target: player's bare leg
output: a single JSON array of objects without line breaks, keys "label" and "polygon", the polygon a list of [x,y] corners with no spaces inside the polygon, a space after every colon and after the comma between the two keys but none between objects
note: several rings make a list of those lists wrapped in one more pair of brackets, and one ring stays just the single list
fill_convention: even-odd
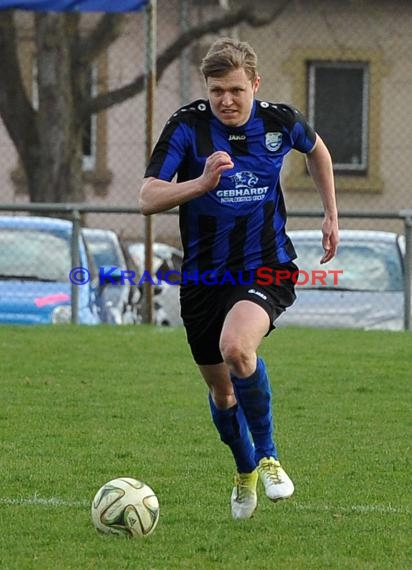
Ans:
[{"label": "player's bare leg", "polygon": [[257,357],[256,351],[263,337],[268,331],[270,324],[268,313],[261,307],[250,301],[244,300],[236,303],[227,316],[221,333],[220,348],[223,357],[231,372],[231,377],[238,406],[243,410],[255,447],[255,459],[267,496],[274,501],[287,498],[293,494],[294,488],[293,483],[282,468],[278,460],[278,454],[273,435],[274,429],[272,414],[272,404],[271,387],[263,358]]}]

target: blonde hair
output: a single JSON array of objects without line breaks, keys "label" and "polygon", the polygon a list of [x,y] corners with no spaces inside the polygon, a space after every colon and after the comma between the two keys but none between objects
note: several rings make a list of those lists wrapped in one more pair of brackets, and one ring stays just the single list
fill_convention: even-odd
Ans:
[{"label": "blonde hair", "polygon": [[201,62],[200,70],[206,80],[209,77],[221,77],[233,70],[243,68],[248,78],[253,82],[257,76],[257,56],[254,50],[249,43],[226,37],[218,39],[214,42]]}]

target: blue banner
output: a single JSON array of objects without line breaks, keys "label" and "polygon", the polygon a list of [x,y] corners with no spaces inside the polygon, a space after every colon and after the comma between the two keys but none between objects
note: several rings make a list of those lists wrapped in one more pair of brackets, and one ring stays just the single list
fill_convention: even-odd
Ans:
[{"label": "blue banner", "polygon": [[130,12],[139,11],[143,9],[148,5],[150,0],[0,0],[0,10],[19,10],[63,12]]}]

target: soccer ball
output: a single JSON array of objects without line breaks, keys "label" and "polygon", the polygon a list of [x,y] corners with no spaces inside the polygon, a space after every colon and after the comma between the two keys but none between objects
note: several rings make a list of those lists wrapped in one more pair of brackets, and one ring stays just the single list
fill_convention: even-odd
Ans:
[{"label": "soccer ball", "polygon": [[113,534],[131,537],[142,537],[150,535],[155,529],[159,519],[159,502],[153,490],[143,482],[127,477],[121,477],[109,481],[98,490],[92,502],[91,513],[93,524],[97,530],[107,534]]}]

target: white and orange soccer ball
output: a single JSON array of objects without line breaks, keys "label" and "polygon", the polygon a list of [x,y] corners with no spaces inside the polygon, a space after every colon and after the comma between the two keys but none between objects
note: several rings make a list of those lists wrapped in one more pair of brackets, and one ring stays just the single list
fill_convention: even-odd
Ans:
[{"label": "white and orange soccer ball", "polygon": [[159,519],[159,503],[156,495],[150,487],[142,482],[130,477],[119,477],[104,484],[97,492],[92,502],[91,515],[95,528],[102,533],[120,535],[128,537],[145,537],[154,532]]}]

